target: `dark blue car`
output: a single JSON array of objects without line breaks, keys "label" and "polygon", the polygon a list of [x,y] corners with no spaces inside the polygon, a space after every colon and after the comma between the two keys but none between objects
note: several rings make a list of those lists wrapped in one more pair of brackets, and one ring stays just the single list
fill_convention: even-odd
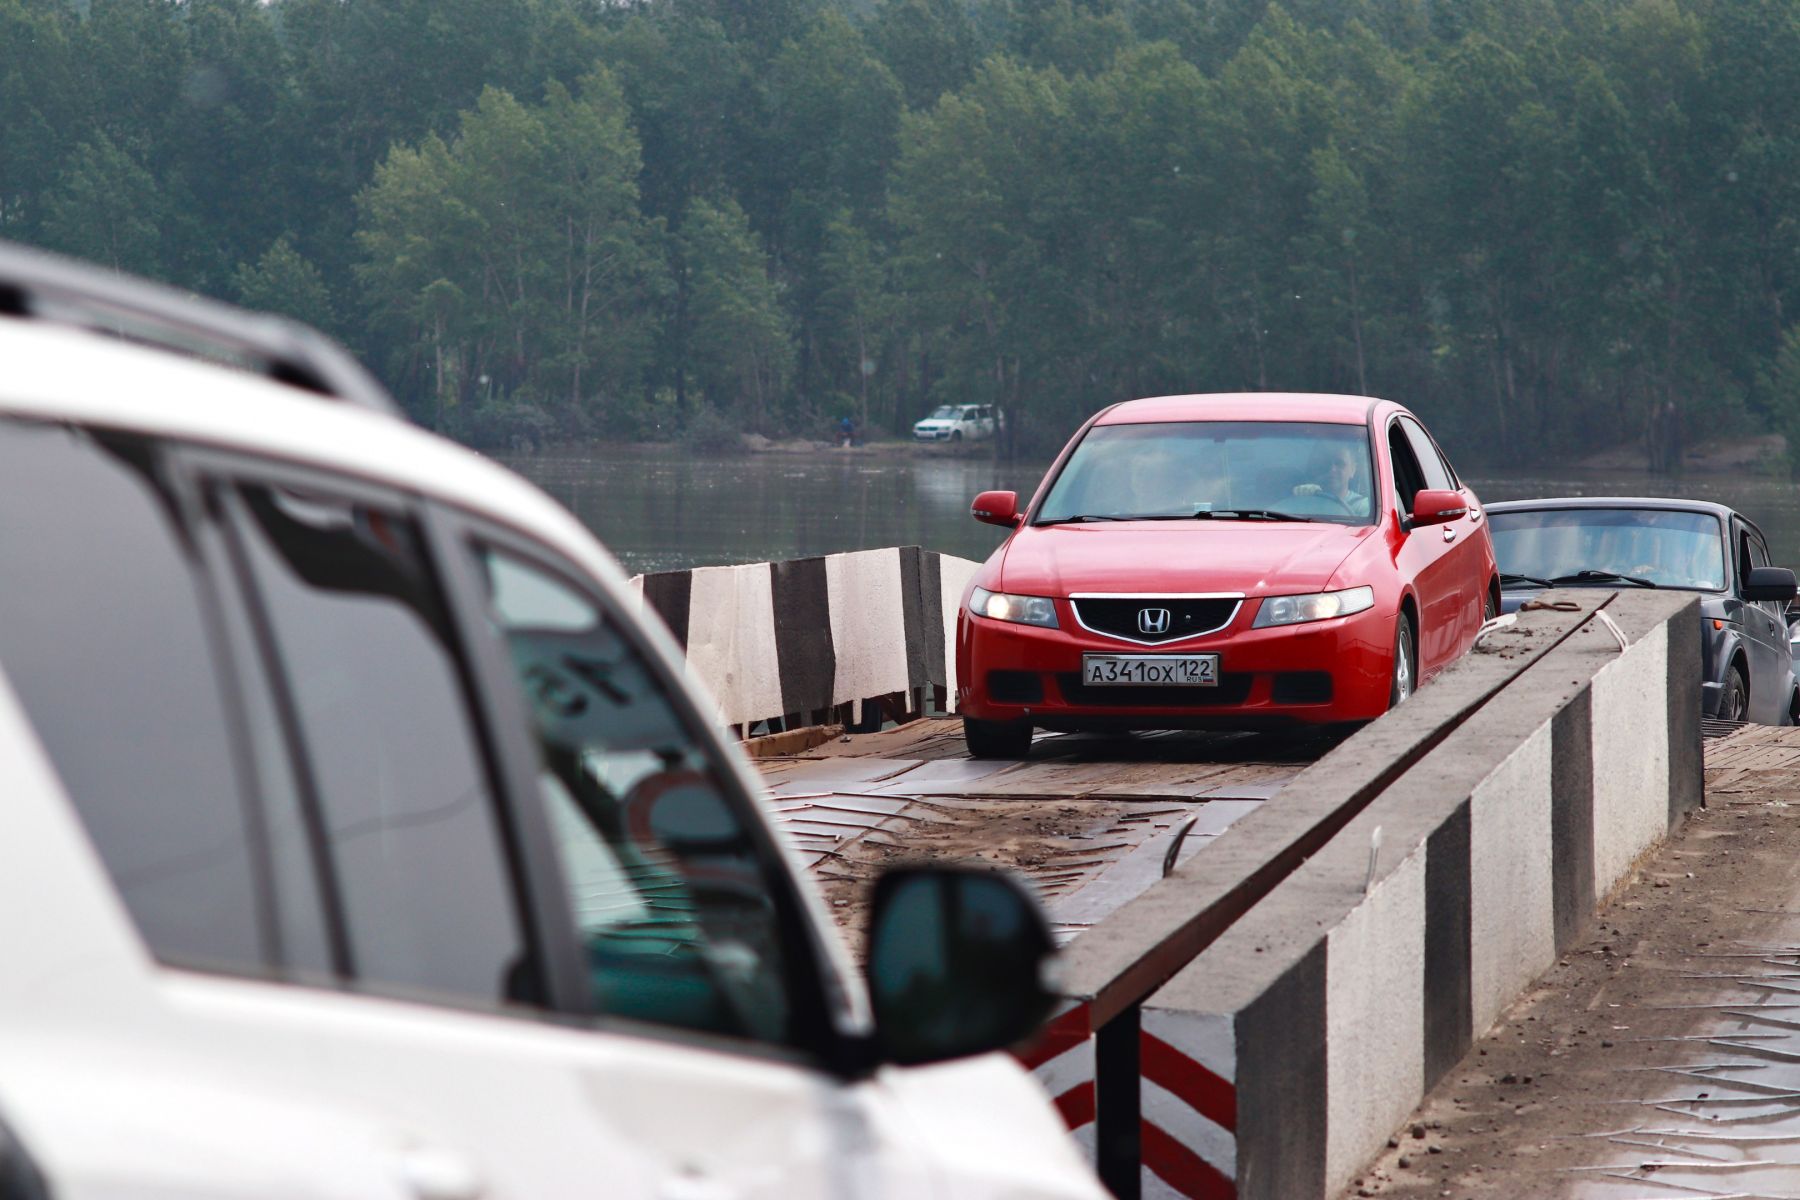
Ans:
[{"label": "dark blue car", "polygon": [[1587,497],[1492,503],[1487,509],[1502,588],[1502,612],[1511,612],[1546,587],[1656,587],[1700,593],[1704,715],[1734,721],[1793,725],[1800,716],[1800,703],[1784,610],[1796,594],[1795,572],[1772,565],[1763,533],[1743,515],[1723,505],[1691,500]]}]

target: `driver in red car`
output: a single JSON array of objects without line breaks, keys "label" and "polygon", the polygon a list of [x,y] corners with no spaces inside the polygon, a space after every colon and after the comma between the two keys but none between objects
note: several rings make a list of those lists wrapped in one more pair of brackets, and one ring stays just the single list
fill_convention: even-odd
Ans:
[{"label": "driver in red car", "polygon": [[1368,494],[1355,490],[1354,485],[1358,469],[1355,455],[1348,444],[1340,443],[1321,450],[1314,456],[1309,473],[1317,482],[1303,482],[1292,489],[1294,496],[1326,495],[1342,504],[1347,512],[1361,512],[1366,504]]}]

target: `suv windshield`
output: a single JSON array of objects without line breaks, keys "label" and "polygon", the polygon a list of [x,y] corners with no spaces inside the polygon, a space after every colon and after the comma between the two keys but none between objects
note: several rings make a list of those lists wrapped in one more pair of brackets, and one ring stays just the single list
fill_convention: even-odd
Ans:
[{"label": "suv windshield", "polygon": [[1490,529],[1499,568],[1503,573],[1546,581],[1562,580],[1584,571],[1641,579],[1659,586],[1714,591],[1725,588],[1723,537],[1720,521],[1710,514],[1685,511],[1619,508],[1573,508],[1490,513]]},{"label": "suv windshield", "polygon": [[959,410],[952,406],[941,406],[930,414],[929,420],[955,420],[959,415]]},{"label": "suv windshield", "polygon": [[1191,421],[1183,422],[1093,426],[1055,480],[1035,520],[1036,525],[1088,518],[1126,519],[1189,516],[1205,512],[1288,514],[1309,520],[1361,525],[1372,523],[1370,454],[1367,429],[1360,425],[1267,421]]}]

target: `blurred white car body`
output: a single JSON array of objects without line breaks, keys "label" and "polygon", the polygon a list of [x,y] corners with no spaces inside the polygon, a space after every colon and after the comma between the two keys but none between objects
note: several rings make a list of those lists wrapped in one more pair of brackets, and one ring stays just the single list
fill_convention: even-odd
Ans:
[{"label": "blurred white car body", "polygon": [[[733,746],[695,722],[678,649],[638,605],[614,561],[570,514],[507,470],[399,419],[241,371],[47,321],[0,319],[0,573],[14,570],[0,604],[0,1161],[2,1200],[244,1197],[545,1200],[599,1195],[661,1200],[833,1197],[1099,1197],[1103,1193],[1041,1090],[1013,1060],[995,1052],[934,1066],[845,1065],[873,1028],[862,982],[760,802],[760,783]],[[627,695],[663,742],[578,741],[572,776],[540,764],[522,704],[495,693],[500,678],[574,729],[600,697]],[[582,788],[615,784],[638,819],[692,851],[663,853],[642,830],[609,828]]]}]

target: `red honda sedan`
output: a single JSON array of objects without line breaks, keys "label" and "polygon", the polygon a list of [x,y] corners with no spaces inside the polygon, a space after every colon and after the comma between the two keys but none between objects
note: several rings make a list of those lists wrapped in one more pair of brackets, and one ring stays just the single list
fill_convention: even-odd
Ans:
[{"label": "red honda sedan", "polygon": [[1481,624],[1498,611],[1499,587],[1494,553],[1479,503],[1417,419],[1397,403],[1355,396],[1256,393],[1160,397],[1117,404],[1091,418],[1064,449],[1022,514],[1011,491],[977,496],[972,515],[1014,531],[975,575],[958,618],[958,700],[970,753],[977,757],[1022,757],[1035,729],[1257,728],[1367,720],[1383,713],[1469,648]]}]

